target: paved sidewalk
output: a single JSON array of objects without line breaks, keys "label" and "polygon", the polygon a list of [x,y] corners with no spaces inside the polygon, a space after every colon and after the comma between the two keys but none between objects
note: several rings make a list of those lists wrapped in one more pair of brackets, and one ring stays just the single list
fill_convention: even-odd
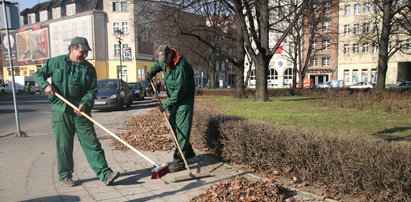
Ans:
[{"label": "paved sidewalk", "polygon": [[[187,201],[204,192],[211,185],[225,179],[240,175],[245,175],[249,177],[256,177],[245,172],[226,165],[204,154],[200,154],[192,160],[191,168],[194,173],[212,173],[213,177],[206,178],[170,184],[164,182],[174,177],[186,175],[186,171],[166,175],[163,179],[151,180],[151,173],[152,166],[138,155],[129,150],[125,151],[114,150],[110,139],[101,140],[108,162],[112,169],[122,174],[112,186],[105,186],[95,175],[88,164],[77,140],[75,142],[74,151],[75,171],[73,179],[78,181],[79,185],[71,188],[63,187],[58,180],[55,152],[54,138],[49,124],[34,128],[40,135],[20,139],[13,136],[0,136],[0,201],[130,201]],[[109,129],[114,129],[122,127],[123,120],[130,116],[146,114],[150,109],[140,109],[127,111],[120,116],[98,121]],[[168,163],[172,161],[172,152],[142,152],[158,163]],[[313,201],[315,196],[302,192],[298,192],[297,198]],[[106,135],[102,130],[96,129],[101,137]],[[45,128],[41,132],[39,128]]]}]

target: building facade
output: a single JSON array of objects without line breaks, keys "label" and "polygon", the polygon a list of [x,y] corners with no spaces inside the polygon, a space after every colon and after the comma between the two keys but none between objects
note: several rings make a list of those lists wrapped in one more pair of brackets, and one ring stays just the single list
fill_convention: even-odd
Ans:
[{"label": "building facade", "polygon": [[[379,48],[378,45],[378,33],[381,29],[381,23],[374,20],[379,18],[374,17],[383,15],[375,4],[371,1],[358,1],[347,0],[339,2],[339,44],[338,48],[339,52],[338,59],[338,78],[344,81],[345,85],[350,85],[357,82],[366,82],[377,83],[377,65]],[[395,36],[391,35],[389,48],[402,47],[403,51],[398,51],[389,59],[386,80],[386,84],[395,84],[401,81],[407,81],[411,80],[411,39],[409,35],[405,34]],[[398,30],[391,30],[397,33]]]}]

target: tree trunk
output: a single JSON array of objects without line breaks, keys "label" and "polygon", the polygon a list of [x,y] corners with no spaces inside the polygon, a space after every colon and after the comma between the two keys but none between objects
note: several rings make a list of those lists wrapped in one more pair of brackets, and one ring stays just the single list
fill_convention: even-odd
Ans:
[{"label": "tree trunk", "polygon": [[266,101],[268,100],[267,91],[267,79],[268,63],[264,58],[264,56],[260,54],[260,55],[257,56],[256,67],[256,84],[255,97],[255,101]]},{"label": "tree trunk", "polygon": [[245,98],[247,97],[245,92],[244,85],[244,62],[240,64],[238,65],[240,66],[236,67],[236,90],[235,97],[238,98]]},{"label": "tree trunk", "polygon": [[391,25],[390,25],[392,17],[392,12],[391,8],[392,4],[392,0],[384,0],[383,3],[383,21],[381,35],[379,42],[379,48],[378,67],[378,71],[377,84],[376,88],[380,89],[384,89],[385,87],[386,79],[386,75],[388,67],[388,48]]}]

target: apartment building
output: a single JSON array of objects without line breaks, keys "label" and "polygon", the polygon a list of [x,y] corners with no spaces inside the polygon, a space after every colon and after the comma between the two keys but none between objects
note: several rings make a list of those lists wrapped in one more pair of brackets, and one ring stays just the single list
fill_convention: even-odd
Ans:
[{"label": "apartment building", "polygon": [[[373,1],[365,0],[355,1],[349,0],[339,1],[339,23],[338,70],[338,78],[344,81],[345,85],[350,85],[359,81],[377,83],[377,69],[378,53],[379,49],[378,44],[378,33],[381,29],[381,22],[374,20],[379,18],[375,16],[381,16],[382,14],[377,6],[373,4]],[[402,51],[397,52],[389,59],[386,80],[386,84],[394,84],[400,81],[411,80],[411,58],[409,55],[411,52],[411,40],[409,35],[391,35],[389,49],[401,47]],[[393,27],[392,33],[400,33],[401,27]],[[404,55],[403,51],[409,53]]]},{"label": "apartment building", "polygon": [[[338,59],[338,51],[337,47],[338,43],[338,3],[334,0],[327,0],[323,1],[316,1],[311,5],[310,12],[314,12],[314,19],[308,19],[306,14],[304,20],[305,24],[304,33],[304,46],[303,57],[307,57],[309,49],[311,53],[306,60],[309,60],[309,66],[306,73],[305,78],[310,80],[314,85],[319,83],[337,79]],[[313,15],[307,15],[311,17]]]}]

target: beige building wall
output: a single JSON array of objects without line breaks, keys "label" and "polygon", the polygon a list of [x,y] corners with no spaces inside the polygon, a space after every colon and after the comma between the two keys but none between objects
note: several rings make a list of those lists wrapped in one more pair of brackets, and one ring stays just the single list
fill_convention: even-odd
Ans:
[{"label": "beige building wall", "polygon": [[[368,51],[364,51],[364,43],[367,43],[366,40],[362,39],[364,30],[364,23],[369,23],[369,31],[373,32],[373,22],[370,21],[371,16],[375,15],[372,1],[366,1],[362,0],[358,1],[346,0],[342,0],[339,4],[339,24],[338,31],[339,35],[338,52],[338,79],[343,80],[345,85],[351,85],[356,82],[365,81],[373,83],[376,83],[377,79],[377,71],[378,51],[373,51],[372,43],[368,42]],[[395,84],[400,78],[398,68],[400,62],[411,62],[411,58],[405,54],[398,52],[389,59],[386,81],[386,84]],[[359,30],[359,34],[354,34],[355,24],[358,24]],[[346,6],[349,6],[349,13],[346,14]],[[367,10],[367,3],[369,3],[370,7],[369,13]],[[349,26],[349,33],[346,33],[346,27]],[[355,49],[357,43],[358,45],[358,50]],[[370,41],[378,41],[376,39],[372,40]],[[381,29],[381,25],[379,25],[379,29]],[[347,46],[349,47],[348,52],[347,51]]]}]

